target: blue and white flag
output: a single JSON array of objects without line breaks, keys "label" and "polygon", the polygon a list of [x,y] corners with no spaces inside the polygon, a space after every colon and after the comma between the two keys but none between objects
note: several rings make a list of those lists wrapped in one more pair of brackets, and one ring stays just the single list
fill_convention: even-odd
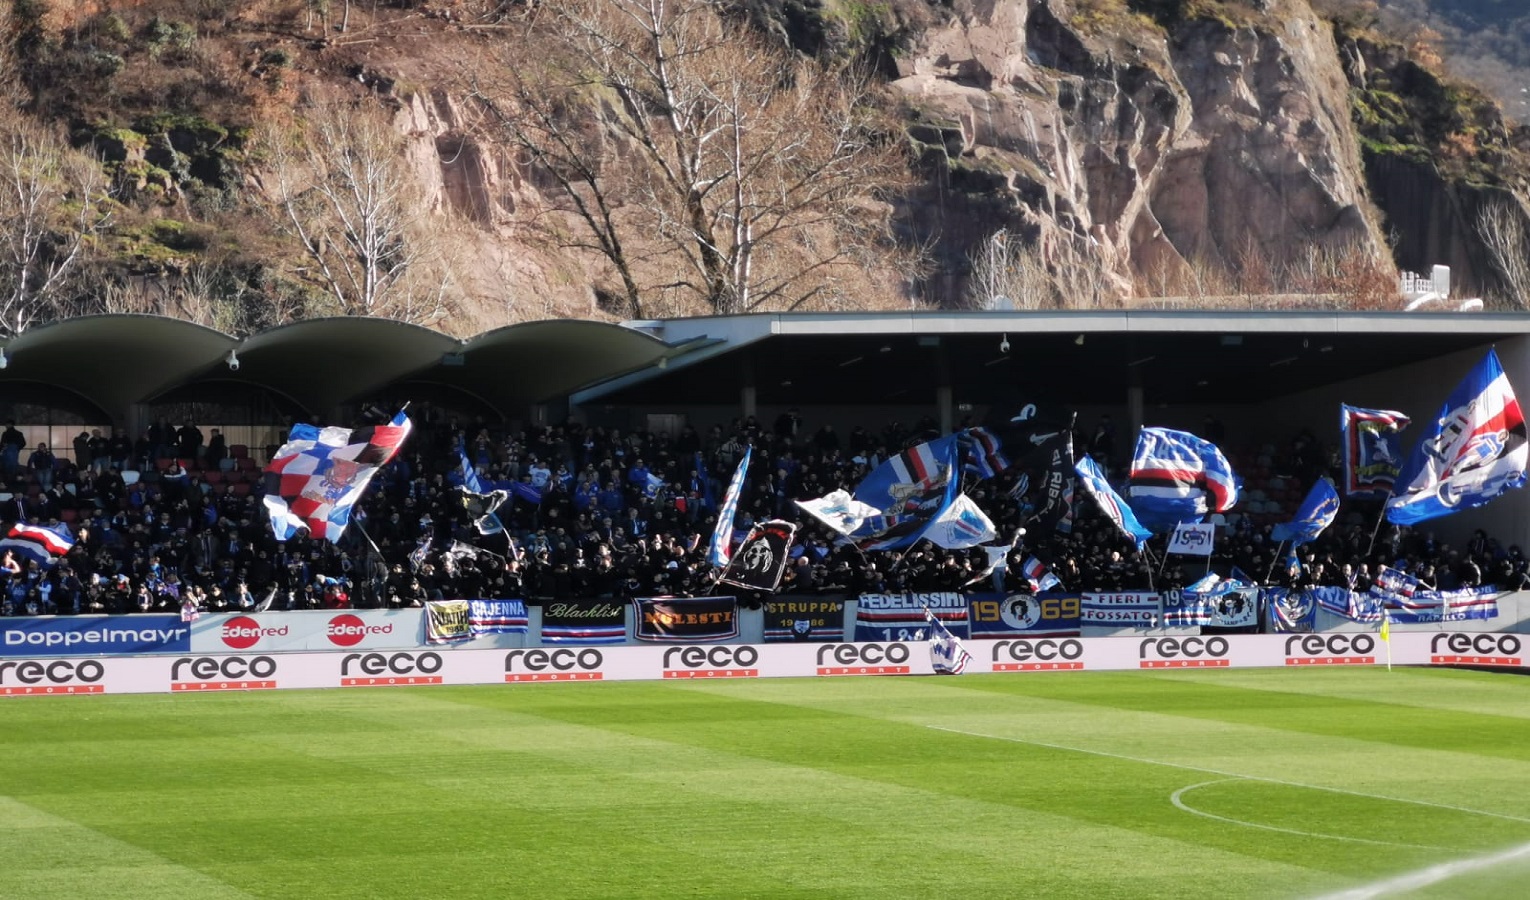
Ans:
[{"label": "blue and white flag", "polygon": [[1258,624],[1259,592],[1257,587],[1231,578],[1223,579],[1212,572],[1180,591],[1168,591],[1163,594],[1164,610],[1162,624],[1166,627],[1210,627],[1229,628],[1252,627]]},{"label": "blue and white flag", "polygon": [[1410,599],[1422,588],[1422,584],[1415,576],[1392,567],[1383,565],[1377,572],[1372,592],[1406,599]]},{"label": "blue and white flag", "polygon": [[1292,521],[1273,525],[1271,537],[1278,542],[1290,541],[1294,546],[1314,541],[1335,519],[1340,505],[1340,499],[1334,485],[1325,477],[1315,483],[1301,505]]},{"label": "blue and white flag", "polygon": [[719,510],[717,520],[709,546],[708,559],[711,564],[719,568],[726,568],[731,559],[734,522],[744,483],[752,456],[752,446],[747,448],[732,477]]},{"label": "blue and white flag", "polygon": [[1166,552],[1183,555],[1211,556],[1214,548],[1215,523],[1180,522],[1175,528]]},{"label": "blue and white flag", "polygon": [[1349,496],[1390,496],[1403,459],[1399,433],[1411,423],[1409,417],[1399,412],[1356,407],[1341,403],[1341,428],[1345,494]]},{"label": "blue and white flag", "polygon": [[982,427],[974,427],[958,433],[958,438],[962,448],[962,468],[965,473],[973,475],[978,481],[991,478],[1005,471],[1011,463],[1004,454],[1001,439],[989,429]]},{"label": "blue and white flag", "polygon": [[856,531],[869,519],[881,515],[879,510],[857,500],[844,490],[837,490],[815,499],[794,501],[795,505],[815,518],[837,533],[847,536]]},{"label": "blue and white flag", "polygon": [[932,667],[937,674],[961,675],[972,660],[971,654],[965,649],[960,640],[947,629],[943,623],[926,609],[927,622],[930,632],[928,640]]},{"label": "blue and white flag", "polygon": [[1078,458],[1075,463],[1075,470],[1087,492],[1094,498],[1104,514],[1112,520],[1123,535],[1132,540],[1140,549],[1152,533],[1139,522],[1133,511],[1114,490],[1099,467],[1090,456],[1085,455]]},{"label": "blue and white flag", "polygon": [[1224,512],[1237,502],[1239,489],[1230,464],[1216,445],[1187,432],[1145,426],[1140,432],[1131,466],[1128,495],[1130,504],[1140,521],[1154,532],[1168,532],[1181,522],[1199,521],[1209,512]]},{"label": "blue and white flag", "polygon": [[1393,524],[1408,525],[1486,504],[1508,490],[1524,486],[1530,451],[1523,413],[1495,352],[1490,349],[1486,357],[1453,391],[1398,475],[1393,499],[1388,503],[1386,516]]},{"label": "blue and white flag", "polygon": [[945,549],[954,550],[968,549],[996,538],[997,534],[994,524],[984,512],[966,494],[957,497],[928,524],[922,537]]},{"label": "blue and white flag", "polygon": [[1270,621],[1275,633],[1311,633],[1315,631],[1317,603],[1315,598],[1307,591],[1294,591],[1283,587],[1263,589],[1263,596],[1270,614]]}]

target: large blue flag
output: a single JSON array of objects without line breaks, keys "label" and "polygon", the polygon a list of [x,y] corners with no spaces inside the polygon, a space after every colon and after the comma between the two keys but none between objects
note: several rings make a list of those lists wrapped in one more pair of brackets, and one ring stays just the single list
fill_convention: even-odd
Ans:
[{"label": "large blue flag", "polygon": [[1386,518],[1395,524],[1408,525],[1486,504],[1508,490],[1524,486],[1530,449],[1522,410],[1496,354],[1491,348],[1485,358],[1453,391],[1398,475],[1393,499],[1388,503]]},{"label": "large blue flag", "polygon": [[1396,411],[1363,408],[1341,404],[1341,430],[1343,449],[1344,486],[1346,496],[1390,496],[1402,461],[1399,432],[1410,424],[1410,418]]},{"label": "large blue flag", "polygon": [[1086,455],[1078,458],[1074,466],[1080,482],[1095,500],[1103,511],[1126,537],[1130,538],[1140,549],[1152,533],[1138,521],[1132,510],[1110,485],[1104,474],[1092,458]]},{"label": "large blue flag", "polygon": [[1238,499],[1238,486],[1229,463],[1216,445],[1190,433],[1163,428],[1145,427],[1140,431],[1131,467],[1128,495],[1131,506],[1140,521],[1155,532],[1172,531],[1179,523],[1200,521],[1208,512],[1222,512],[1232,507]]},{"label": "large blue flag", "polygon": [[907,547],[918,541],[932,521],[955,500],[960,477],[960,449],[957,436],[953,435],[913,446],[883,463],[855,488],[854,499],[879,511],[880,515],[870,518],[852,534],[863,549],[883,550]]},{"label": "large blue flag", "polygon": [[744,482],[752,456],[752,446],[747,448],[735,471],[724,497],[709,546],[708,559],[711,564],[719,568],[726,568],[731,558],[732,550],[731,540],[733,535],[735,518]]},{"label": "large blue flag", "polygon": [[1295,546],[1312,541],[1333,522],[1340,505],[1340,498],[1332,483],[1325,478],[1316,481],[1291,522],[1277,523],[1272,529],[1271,535],[1277,542],[1291,541]]}]

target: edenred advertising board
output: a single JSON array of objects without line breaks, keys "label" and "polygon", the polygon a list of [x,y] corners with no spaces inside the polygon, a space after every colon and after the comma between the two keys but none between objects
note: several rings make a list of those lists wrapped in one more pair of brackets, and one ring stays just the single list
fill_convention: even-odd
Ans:
[{"label": "edenred advertising board", "polygon": [[[933,675],[927,644],[915,641],[778,644],[635,645],[589,647],[445,648],[366,646],[367,639],[394,639],[407,621],[421,628],[418,609],[387,618],[362,619],[364,624],[392,621],[394,631],[362,633],[352,646],[292,652],[259,646],[261,641],[331,641],[324,626],[334,615],[295,614],[319,624],[298,634],[287,614],[259,614],[251,631],[240,625],[228,632],[236,642],[249,644],[235,652],[201,652],[129,657],[70,657],[0,658],[0,697],[133,693],[172,693],[313,688],[392,687],[600,681],[886,675]],[[1440,665],[1525,666],[1524,636],[1509,633],[1415,632],[1393,634],[1390,643],[1368,633],[1281,635],[1172,635],[1092,638],[1048,637],[966,642],[974,657],[968,673],[1014,673],[1362,665]],[[204,630],[204,635],[222,642],[223,629]]]},{"label": "edenred advertising board", "polygon": [[394,610],[313,611],[249,613],[204,615],[192,624],[190,649],[193,654],[225,653],[259,653],[308,651],[402,649],[426,646],[423,610],[413,608]]}]

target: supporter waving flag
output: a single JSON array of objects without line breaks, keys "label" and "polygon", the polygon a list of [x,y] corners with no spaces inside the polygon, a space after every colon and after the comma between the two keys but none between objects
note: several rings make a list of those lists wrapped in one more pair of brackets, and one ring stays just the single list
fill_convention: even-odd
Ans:
[{"label": "supporter waving flag", "polygon": [[953,435],[914,445],[883,463],[855,488],[854,499],[875,508],[880,514],[866,521],[853,534],[863,550],[888,550],[904,548],[918,541],[928,525],[954,501],[959,480],[960,450],[957,436]]},{"label": "supporter waving flag", "polygon": [[480,534],[489,535],[504,532],[504,527],[496,512],[509,498],[509,493],[503,490],[485,491],[481,479],[465,454],[459,450],[459,465],[454,475],[462,494],[462,504]]},{"label": "supporter waving flag", "polygon": [[0,553],[9,550],[17,556],[33,561],[44,567],[50,566],[69,552],[74,543],[74,538],[67,525],[62,523],[52,526],[35,526],[19,523],[11,527],[7,536],[0,540]]},{"label": "supporter waving flag", "polygon": [[731,559],[732,551],[731,542],[738,505],[752,455],[752,446],[745,450],[726,491],[709,546],[708,559],[713,566],[725,569]]},{"label": "supporter waving flag", "polygon": [[1181,522],[1198,521],[1209,512],[1223,512],[1232,507],[1238,499],[1238,488],[1230,464],[1215,444],[1187,432],[1145,426],[1140,432],[1130,471],[1129,502],[1139,521],[1155,532],[1172,530]]},{"label": "supporter waving flag", "polygon": [[1396,480],[1394,497],[1388,504],[1386,516],[1393,524],[1408,525],[1486,504],[1507,491],[1525,485],[1527,461],[1530,451],[1523,412],[1494,350],[1489,350],[1487,357],[1452,391],[1426,434],[1407,459]]},{"label": "supporter waving flag", "polygon": [[337,544],[350,520],[352,509],[378,468],[392,460],[411,432],[412,423],[402,411],[389,424],[353,429],[300,424],[293,426],[288,439],[265,469],[265,503],[275,538],[285,541],[303,529]]}]

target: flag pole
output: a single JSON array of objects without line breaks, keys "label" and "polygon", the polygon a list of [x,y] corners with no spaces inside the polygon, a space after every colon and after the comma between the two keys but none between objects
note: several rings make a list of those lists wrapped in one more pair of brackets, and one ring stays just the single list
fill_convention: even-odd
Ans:
[{"label": "flag pole", "polygon": [[1286,542],[1283,540],[1278,543],[1265,577],[1264,582],[1268,584],[1273,574],[1273,571],[1280,557],[1280,552]]}]

